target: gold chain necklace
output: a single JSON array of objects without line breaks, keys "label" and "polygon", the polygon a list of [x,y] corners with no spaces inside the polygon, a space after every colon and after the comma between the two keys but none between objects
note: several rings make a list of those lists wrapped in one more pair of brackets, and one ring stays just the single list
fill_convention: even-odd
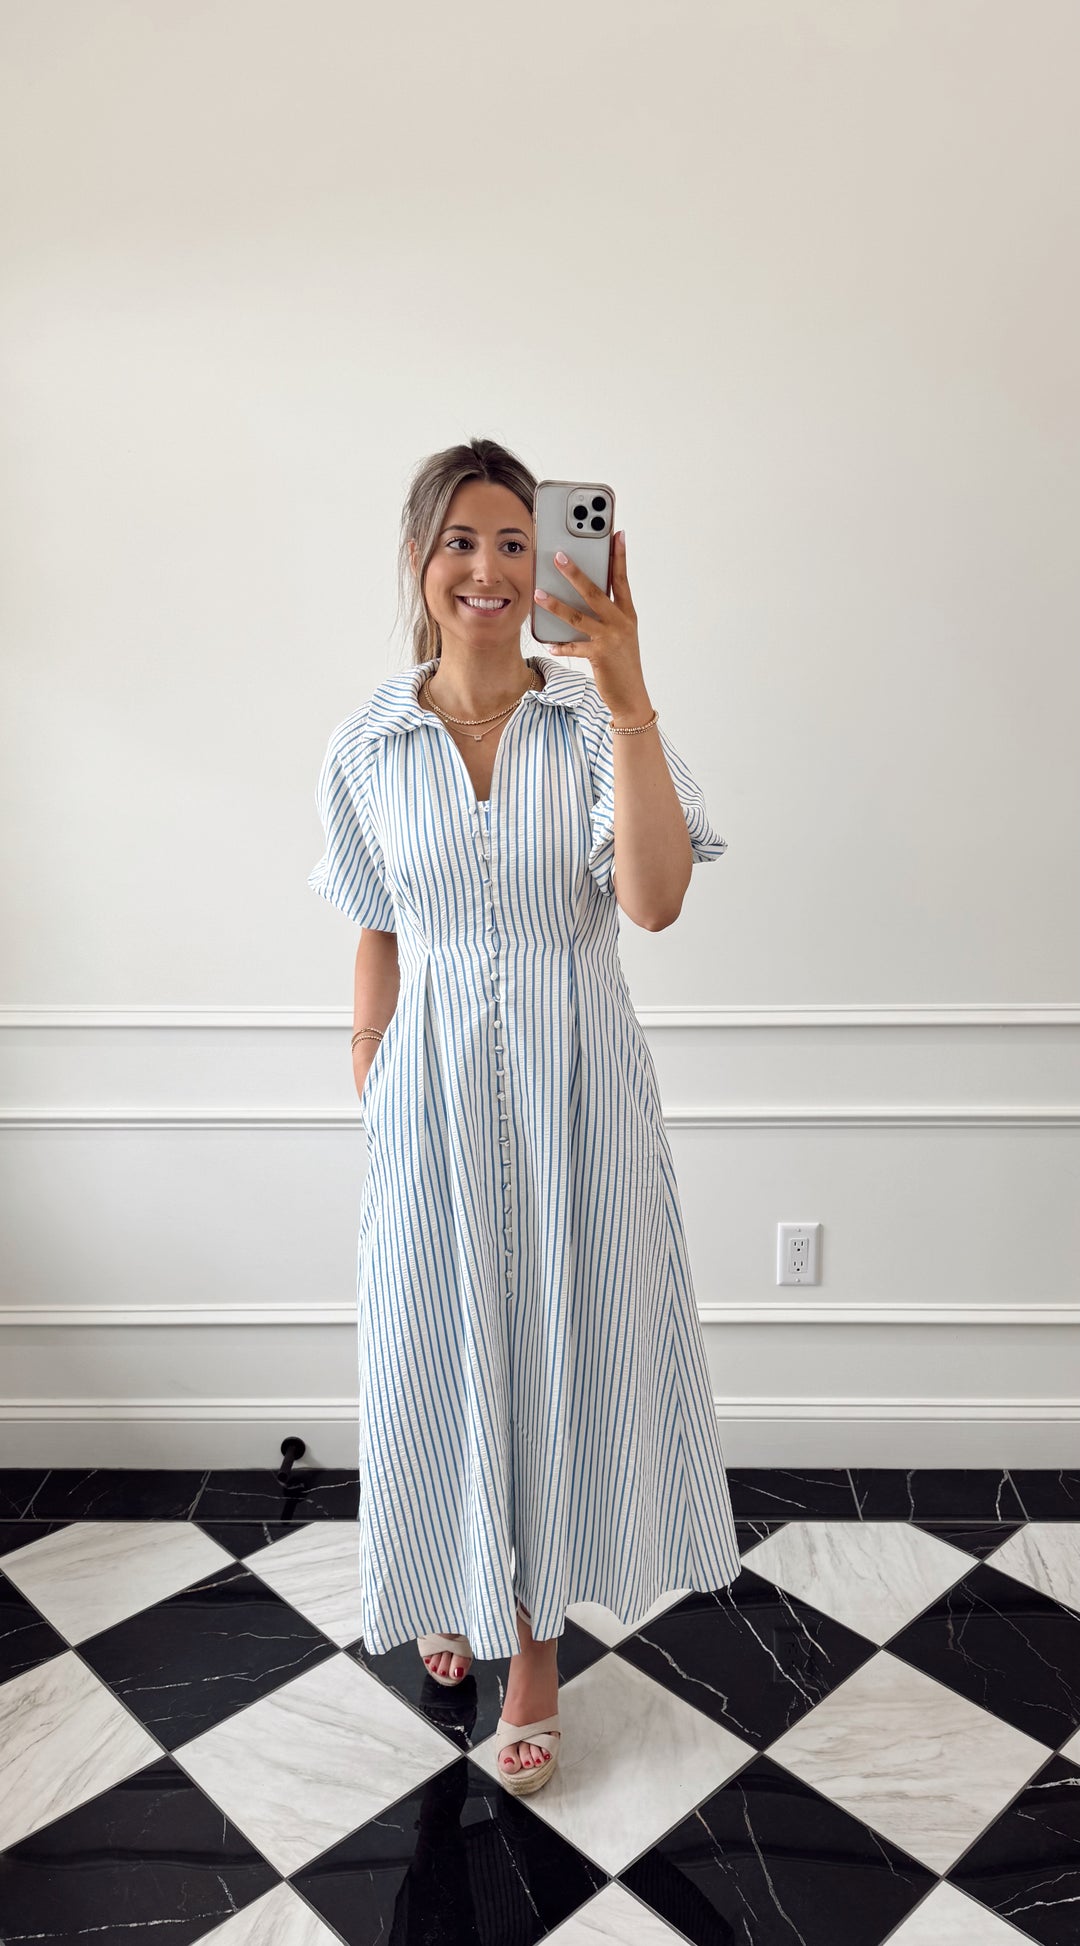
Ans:
[{"label": "gold chain necklace", "polygon": [[[525,694],[539,686],[535,679],[536,673],[531,661],[528,665],[533,679],[513,702],[506,708],[491,717],[475,719],[457,719],[442,711],[429,695],[428,706],[449,726],[470,731],[473,735],[473,740],[479,742],[492,733],[491,729],[482,730],[478,735],[474,733],[477,725],[484,724],[494,725],[501,722],[518,707]],[[433,678],[427,676],[421,686],[422,690],[427,688]]]}]

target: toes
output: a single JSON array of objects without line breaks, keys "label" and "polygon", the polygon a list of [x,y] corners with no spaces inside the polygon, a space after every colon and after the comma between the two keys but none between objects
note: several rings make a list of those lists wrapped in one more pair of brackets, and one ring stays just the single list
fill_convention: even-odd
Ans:
[{"label": "toes", "polygon": [[518,1748],[515,1746],[503,1752],[502,1761],[504,1768],[511,1771],[515,1771],[521,1767],[518,1754]]}]

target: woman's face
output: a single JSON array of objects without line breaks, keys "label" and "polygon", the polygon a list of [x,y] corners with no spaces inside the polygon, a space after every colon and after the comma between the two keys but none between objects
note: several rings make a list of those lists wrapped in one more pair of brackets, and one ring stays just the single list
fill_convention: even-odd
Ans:
[{"label": "woman's face", "polygon": [[[490,482],[470,481],[458,489],[451,502],[424,576],[424,593],[430,613],[440,626],[444,648],[453,639],[470,651],[519,645],[521,627],[530,614],[534,585],[534,553],[531,511],[510,488]],[[499,609],[471,607],[467,597],[503,601]],[[416,572],[416,546],[410,541],[410,555]]]}]

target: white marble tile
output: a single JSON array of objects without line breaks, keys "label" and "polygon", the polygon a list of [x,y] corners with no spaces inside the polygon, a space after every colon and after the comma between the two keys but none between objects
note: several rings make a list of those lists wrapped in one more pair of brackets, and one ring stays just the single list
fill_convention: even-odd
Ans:
[{"label": "white marble tile", "polygon": [[669,1927],[659,1915],[640,1901],[617,1881],[613,1881],[593,1897],[572,1916],[545,1936],[546,1946],[686,1946],[685,1936]]},{"label": "white marble tile", "polygon": [[3,1556],[3,1571],[69,1643],[76,1644],[232,1564],[235,1558],[189,1521],[130,1521],[79,1521]]},{"label": "white marble tile", "polygon": [[10,1846],[163,1756],[161,1747],[76,1654],[68,1650],[0,1685],[0,1850]]},{"label": "white marble tile", "polygon": [[986,1557],[988,1565],[1013,1576],[1072,1609],[1080,1612],[1080,1522],[1032,1522],[1019,1529],[1002,1546]]},{"label": "white marble tile", "polygon": [[1080,1767],[1080,1729],[1061,1747],[1060,1754],[1073,1764]]},{"label": "white marble tile", "polygon": [[286,1876],[457,1759],[459,1751],[352,1658],[337,1654],[173,1751],[175,1760]]},{"label": "white marble tile", "polygon": [[885,1651],[880,1651],[768,1748],[768,1755],[937,1872],[944,1873],[1047,1759],[1048,1749]]},{"label": "white marble tile", "polygon": [[330,1931],[320,1918],[296,1893],[290,1885],[282,1882],[201,1939],[200,1946],[340,1946],[339,1934]]},{"label": "white marble tile", "polygon": [[600,1604],[581,1602],[568,1605],[567,1616],[611,1648],[676,1604],[690,1591],[686,1589],[673,1589],[664,1592],[638,1619],[628,1624],[620,1621],[611,1610]]},{"label": "white marble tile", "polygon": [[743,1554],[744,1566],[876,1642],[882,1644],[974,1568],[975,1560],[929,1534],[900,1521],[793,1521]]},{"label": "white marble tile", "polygon": [[287,1536],[247,1557],[243,1564],[340,1647],[357,1642],[362,1635],[357,1522],[326,1520],[300,1524]]},{"label": "white marble tile", "polygon": [[941,1883],[888,1938],[888,1946],[1021,1946],[1024,1937],[986,1908],[946,1883]]},{"label": "white marble tile", "polygon": [[[559,1704],[562,1732],[559,1767],[549,1782],[527,1799],[530,1809],[606,1870],[614,1875],[756,1754],[751,1746],[678,1698],[617,1655],[608,1655],[559,1688]],[[497,1775],[494,1735],[473,1747],[472,1759],[492,1777]]]}]

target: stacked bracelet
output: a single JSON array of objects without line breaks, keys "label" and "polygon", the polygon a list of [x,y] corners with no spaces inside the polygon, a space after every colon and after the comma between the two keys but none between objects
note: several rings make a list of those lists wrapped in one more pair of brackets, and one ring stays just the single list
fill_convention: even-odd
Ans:
[{"label": "stacked bracelet", "polygon": [[358,1040],[362,1038],[369,1037],[381,1040],[383,1036],[384,1030],[379,1030],[369,1027],[356,1030],[352,1036],[351,1046],[354,1048]]}]

